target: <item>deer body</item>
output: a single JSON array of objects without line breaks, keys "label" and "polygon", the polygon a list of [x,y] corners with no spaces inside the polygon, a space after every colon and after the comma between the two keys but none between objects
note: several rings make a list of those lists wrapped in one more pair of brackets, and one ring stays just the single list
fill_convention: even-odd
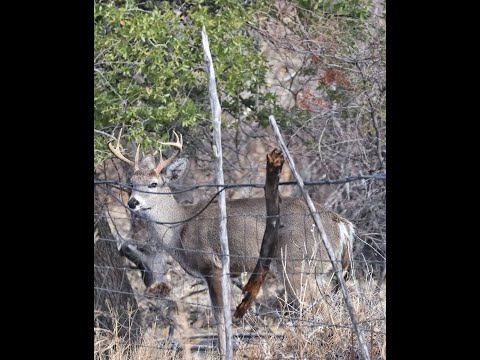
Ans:
[{"label": "deer body", "polygon": [[[219,235],[219,212],[217,203],[213,203],[203,210],[206,203],[202,202],[194,206],[184,206],[177,204],[171,195],[172,203],[166,208],[158,208],[145,211],[144,215],[150,220],[151,231],[155,232],[159,244],[181,264],[188,258],[188,262],[183,266],[188,273],[195,276],[205,276],[207,271],[221,266],[219,255],[221,253]],[[227,230],[231,260],[230,273],[234,276],[244,272],[251,272],[256,264],[265,230],[265,200],[260,198],[227,200]],[[291,247],[291,257],[298,259],[312,255],[313,248],[305,249],[304,243],[312,245],[315,240],[312,233],[313,223],[310,218],[308,208],[302,200],[291,198],[284,198],[281,204],[281,227],[279,231],[280,248]],[[333,244],[340,259],[344,249],[340,245],[348,246],[348,236],[352,230],[352,224],[338,215],[323,208],[320,204],[316,205],[330,239],[340,238],[340,230],[347,231],[341,242]],[[175,225],[169,225],[159,224],[154,222],[167,222],[180,221],[194,217],[186,223]],[[167,195],[155,195],[161,203]],[[167,188],[161,188],[158,192],[166,192]],[[320,245],[318,236],[316,242]],[[280,258],[280,253],[275,257]]]},{"label": "deer body", "polygon": [[[187,165],[187,159],[174,160],[176,155],[165,161],[161,159],[158,167],[153,156],[148,155],[139,161],[137,152],[134,174],[131,179],[132,192],[127,205],[139,215],[149,220],[149,230],[152,235],[153,242],[158,252],[167,251],[189,275],[204,278],[207,283],[219,334],[220,352],[224,355],[225,341],[223,335],[223,315],[221,285],[221,266],[219,232],[219,213],[218,204],[212,203],[207,206],[204,201],[195,205],[181,205],[175,200],[168,184],[179,179],[183,174]],[[305,263],[314,260],[321,260],[312,270],[320,277],[332,270],[326,251],[315,228],[307,206],[302,200],[293,198],[283,198],[280,205],[280,222],[278,250],[270,266],[272,273],[285,284],[286,291],[292,300],[298,297],[305,274]],[[266,224],[266,207],[264,198],[227,200],[227,229],[230,257],[230,276],[237,276],[244,272],[250,272],[254,269],[259,255]],[[354,231],[352,223],[335,213],[316,203],[316,207],[337,259],[341,260],[343,270],[347,269],[351,255]],[[177,143],[167,143],[181,149],[181,142],[177,139]],[[118,145],[116,151],[111,147],[112,152],[119,157]],[[149,267],[157,272],[154,264]]]}]

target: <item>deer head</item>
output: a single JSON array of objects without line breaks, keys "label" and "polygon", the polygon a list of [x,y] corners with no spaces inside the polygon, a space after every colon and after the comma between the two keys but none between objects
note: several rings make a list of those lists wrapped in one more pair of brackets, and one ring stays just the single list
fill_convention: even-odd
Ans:
[{"label": "deer head", "polygon": [[176,159],[181,152],[183,144],[183,140],[182,135],[178,136],[174,130],[175,142],[160,143],[163,145],[171,146],[176,149],[176,153],[169,158],[164,160],[161,153],[159,163],[157,164],[154,156],[149,154],[140,158],[140,144],[137,148],[135,157],[135,161],[130,160],[123,155],[120,148],[121,130],[117,142],[116,148],[109,141],[108,146],[111,152],[121,160],[133,167],[134,171],[130,181],[132,187],[132,191],[128,203],[129,208],[134,211],[147,211],[158,205],[162,206],[156,193],[161,192],[169,192],[167,184],[179,180],[183,175],[188,164],[188,160],[184,158]]}]

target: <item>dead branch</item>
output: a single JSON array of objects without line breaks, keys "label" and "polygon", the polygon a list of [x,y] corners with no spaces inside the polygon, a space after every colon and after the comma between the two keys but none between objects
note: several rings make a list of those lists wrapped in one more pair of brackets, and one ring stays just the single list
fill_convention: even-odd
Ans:
[{"label": "dead branch", "polygon": [[267,155],[265,194],[267,217],[266,227],[260,251],[260,255],[255,268],[248,281],[242,291],[245,295],[241,303],[237,307],[233,317],[241,318],[255,300],[268,272],[271,259],[275,253],[276,244],[278,243],[278,230],[280,226],[280,198],[278,192],[278,187],[280,175],[284,162],[284,158],[280,150],[274,149],[271,153]]}]

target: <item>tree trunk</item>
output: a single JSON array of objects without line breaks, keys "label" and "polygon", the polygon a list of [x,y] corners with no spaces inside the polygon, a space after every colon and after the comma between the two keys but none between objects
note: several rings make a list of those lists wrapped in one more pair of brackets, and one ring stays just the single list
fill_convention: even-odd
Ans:
[{"label": "tree trunk", "polygon": [[98,217],[96,227],[98,232],[94,242],[94,291],[95,327],[106,329],[117,332],[122,337],[135,337],[139,329],[139,318],[137,302],[133,294],[133,290],[127,277],[124,261],[120,255],[108,224],[104,217]]}]

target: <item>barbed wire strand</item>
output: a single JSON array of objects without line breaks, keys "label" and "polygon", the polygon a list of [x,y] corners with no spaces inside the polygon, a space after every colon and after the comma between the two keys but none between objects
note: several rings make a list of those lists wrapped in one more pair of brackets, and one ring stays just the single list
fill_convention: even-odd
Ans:
[{"label": "barbed wire strand", "polygon": [[[168,253],[168,250],[172,250],[189,252],[217,256],[222,254],[217,252],[212,251],[208,251],[195,248],[184,248],[171,246],[167,247],[157,245],[154,243],[138,243],[137,241],[136,245],[147,245],[161,251]],[[331,261],[327,259],[313,259],[309,257],[303,258],[289,258],[288,261],[301,261],[308,260],[312,262],[323,262],[330,263]],[[252,256],[238,255],[232,254],[229,256],[236,258],[252,259],[257,260],[259,256]],[[98,241],[117,242],[117,240],[100,237],[97,238]],[[384,263],[386,260],[372,260],[373,263]],[[364,262],[359,260],[350,260],[349,263]],[[279,258],[265,258],[272,260],[283,260],[285,259]],[[344,260],[335,260],[340,263]],[[127,242],[131,241],[135,242],[135,240],[126,240]]]},{"label": "barbed wire strand", "polygon": [[[371,180],[386,181],[386,173],[377,173],[379,174],[368,175],[352,176],[341,179],[310,181],[305,181],[304,185],[309,186],[314,186],[331,185],[347,183],[360,180]],[[137,189],[138,192],[145,192],[159,194],[178,194],[198,189],[203,187],[210,188],[216,188],[220,187],[227,189],[243,187],[264,188],[265,184],[263,183],[246,183],[242,184],[200,184],[187,187],[181,190],[176,190],[169,192],[154,192]],[[118,186],[133,190],[133,185],[113,180],[106,180],[94,179],[94,184],[97,185],[107,184],[112,185],[118,185]],[[279,182],[279,186],[287,186],[298,185],[297,181],[290,181],[286,182]]]}]

